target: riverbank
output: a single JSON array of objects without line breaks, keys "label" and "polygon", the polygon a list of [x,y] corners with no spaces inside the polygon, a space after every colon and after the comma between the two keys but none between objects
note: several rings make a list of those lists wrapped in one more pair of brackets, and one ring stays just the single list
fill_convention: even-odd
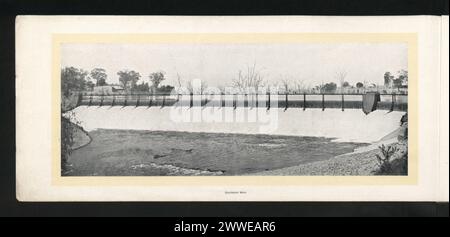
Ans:
[{"label": "riverbank", "polygon": [[[340,155],[324,161],[319,161],[306,164],[256,173],[248,175],[257,176],[329,176],[359,176],[382,175],[407,175],[408,148],[407,141],[407,122],[393,132],[387,135],[380,141],[357,149],[353,152],[346,154]],[[381,164],[377,158],[377,155],[382,156],[382,153],[380,148],[383,144],[386,147],[391,147],[396,150],[387,164],[391,167],[389,172],[381,170]]]},{"label": "riverbank", "polygon": [[[281,175],[288,176],[344,176],[350,175],[355,176],[365,176],[374,175],[374,171],[376,171],[379,165],[375,156],[380,152],[378,148],[372,144],[366,147],[362,147],[361,151],[357,151],[346,154],[340,155],[324,161],[319,161],[301,165],[257,173],[248,175],[263,176],[277,176]],[[383,144],[395,145],[396,141],[391,140]]]}]

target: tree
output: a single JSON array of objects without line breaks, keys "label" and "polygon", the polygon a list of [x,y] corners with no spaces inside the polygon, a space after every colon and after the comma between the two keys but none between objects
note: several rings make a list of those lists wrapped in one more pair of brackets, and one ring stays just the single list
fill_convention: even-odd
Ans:
[{"label": "tree", "polygon": [[294,83],[294,92],[297,93],[301,93],[305,91],[306,90],[306,86],[303,80],[296,80]]},{"label": "tree", "polygon": [[62,69],[61,70],[61,90],[64,96],[69,96],[71,91],[81,91],[86,89],[86,77],[89,73],[85,71],[84,70],[72,67],[66,67]]},{"label": "tree", "polygon": [[174,88],[174,87],[169,85],[166,85],[162,86],[157,89],[159,91],[157,92],[166,93],[171,93]]},{"label": "tree", "polygon": [[164,72],[160,71],[158,72],[154,72],[149,75],[150,80],[152,83],[152,87],[156,90],[159,86],[161,82],[165,80],[165,76]]},{"label": "tree", "polygon": [[248,91],[250,89],[257,91],[259,87],[265,86],[264,85],[263,78],[259,71],[256,70],[256,64],[252,65],[254,66],[247,66],[247,69],[245,73],[241,70],[239,70],[238,74],[238,78],[232,80],[232,86],[238,89],[242,92]]},{"label": "tree", "polygon": [[[196,80],[186,83],[186,87],[189,92],[195,94],[203,94],[207,88],[208,87],[207,83],[201,80],[195,81]],[[195,89],[193,83],[197,83],[197,82],[199,83],[195,85]]]},{"label": "tree", "polygon": [[397,78],[393,80],[393,83],[396,88],[400,88],[402,85],[402,80],[399,78]]},{"label": "tree", "polygon": [[150,88],[148,84],[148,83],[141,82],[141,84],[137,84],[132,90],[136,92],[149,92]]},{"label": "tree", "polygon": [[349,82],[345,81],[342,85],[344,88],[349,87],[350,87],[350,86]]},{"label": "tree", "polygon": [[283,91],[281,92],[284,92],[286,94],[290,92],[291,82],[289,80],[285,79],[284,78],[281,82],[282,88]]},{"label": "tree", "polygon": [[315,86],[315,91],[317,91],[321,93],[322,91],[323,93],[324,83],[322,80],[321,83],[319,85]]},{"label": "tree", "polygon": [[336,76],[335,74],[337,80],[339,81],[341,89],[345,87],[344,85],[346,76],[347,76],[347,72],[342,70],[343,71],[336,72]]},{"label": "tree", "polygon": [[408,83],[408,71],[406,70],[401,70],[398,72],[399,74],[398,78],[401,80],[402,84],[407,85]]},{"label": "tree", "polygon": [[398,77],[394,79],[393,78],[393,83],[395,87],[399,89],[401,87],[408,84],[408,71],[406,70],[400,70],[398,73]]},{"label": "tree", "polygon": [[176,90],[177,94],[181,94],[183,92],[183,88],[182,84],[183,84],[181,77],[178,72],[177,74],[177,84],[176,88],[177,86]]},{"label": "tree", "polygon": [[391,87],[392,85],[392,81],[393,83],[394,76],[392,76],[390,72],[386,72],[384,75],[384,85],[387,89],[387,87]]},{"label": "tree", "polygon": [[106,73],[105,69],[99,68],[95,68],[90,72],[90,76],[95,80],[96,80],[96,86],[102,86],[106,85],[107,74]]},{"label": "tree", "polygon": [[119,76],[119,80],[125,90],[130,89],[130,90],[135,88],[136,86],[137,81],[139,80],[141,76],[139,73],[132,70],[131,71],[125,70],[124,71],[120,71],[117,73]]},{"label": "tree", "polygon": [[356,87],[359,89],[364,87],[364,84],[360,82],[358,82],[357,84],[356,82]]},{"label": "tree", "polygon": [[86,83],[85,88],[90,90],[94,90],[93,89],[95,86],[95,84],[90,80],[89,79]]},{"label": "tree", "polygon": [[324,92],[328,92],[330,93],[335,92],[337,88],[337,84],[332,82],[328,83],[326,83],[322,88]]}]

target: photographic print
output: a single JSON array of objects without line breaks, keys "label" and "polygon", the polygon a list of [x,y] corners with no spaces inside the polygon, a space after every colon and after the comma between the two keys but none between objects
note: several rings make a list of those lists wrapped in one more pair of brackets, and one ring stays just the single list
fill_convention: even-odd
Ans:
[{"label": "photographic print", "polygon": [[61,176],[370,176],[408,176],[408,44],[403,42],[327,42],[332,36],[323,36],[324,42],[302,41],[302,35],[294,36],[300,42],[256,42],[265,36],[257,36],[255,42],[240,42],[238,33],[235,42],[188,42],[126,43],[122,42],[60,43],[61,161]]},{"label": "photographic print", "polygon": [[444,111],[448,107],[447,64],[443,52],[446,34],[442,27],[449,18],[433,17],[357,17],[259,16],[255,17],[121,16],[59,16],[19,16],[16,25],[16,103],[17,145],[16,168],[17,199],[23,201],[405,201],[448,200],[448,139],[443,132],[448,126]]}]

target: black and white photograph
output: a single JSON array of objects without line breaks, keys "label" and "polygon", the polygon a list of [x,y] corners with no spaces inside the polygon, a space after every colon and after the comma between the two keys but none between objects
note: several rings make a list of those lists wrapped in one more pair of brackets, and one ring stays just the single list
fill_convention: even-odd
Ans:
[{"label": "black and white photograph", "polygon": [[[35,216],[106,217],[155,217],[140,223],[133,219],[131,228],[122,228],[128,232],[141,229],[172,234],[256,233],[281,235],[309,227],[315,230],[351,230],[365,222],[370,229],[383,231],[385,225],[368,221],[352,221],[347,229],[342,221],[324,221],[315,228],[313,219],[293,219],[284,217],[448,217],[449,177],[448,2],[444,0],[418,1],[385,0],[381,1],[251,1],[248,6],[242,1],[210,2],[201,3],[164,1],[131,2],[92,0],[85,3],[53,1],[0,1],[2,91],[3,125],[2,157],[0,185],[0,215],[15,217]],[[401,227],[399,221],[395,229],[402,233],[410,227]],[[76,230],[72,220],[66,231]]]},{"label": "black and white photograph", "polygon": [[263,43],[69,43],[60,45],[61,115],[61,176],[378,176],[408,176],[408,44],[400,42],[333,42]]}]

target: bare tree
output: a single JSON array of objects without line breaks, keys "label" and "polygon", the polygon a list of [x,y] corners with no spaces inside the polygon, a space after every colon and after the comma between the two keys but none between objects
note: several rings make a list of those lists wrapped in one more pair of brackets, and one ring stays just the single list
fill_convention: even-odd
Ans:
[{"label": "bare tree", "polygon": [[257,91],[259,87],[263,87],[264,83],[263,78],[259,71],[256,70],[256,64],[253,64],[253,66],[248,66],[246,71],[239,70],[238,74],[238,78],[233,79],[232,83],[233,87],[237,88],[238,89],[242,92],[250,90],[254,90]]},{"label": "bare tree", "polygon": [[291,84],[291,82],[287,79],[282,79],[281,81],[281,85],[283,92],[284,94],[285,92],[285,94],[290,92]]},{"label": "bare tree", "polygon": [[178,72],[177,74],[177,94],[181,94],[183,92],[183,88],[182,84],[183,84],[182,80]]},{"label": "bare tree", "polygon": [[335,73],[337,74],[335,76],[338,81],[340,85],[341,92],[342,92],[344,87],[345,79],[347,75],[347,71],[343,70],[341,70]]},{"label": "bare tree", "polygon": [[193,81],[186,83],[186,87],[189,92],[195,94],[203,94],[208,86],[207,83],[201,80],[199,80],[200,84],[199,85],[194,87],[193,85]]},{"label": "bare tree", "polygon": [[272,85],[275,87],[280,88],[281,91],[279,92],[284,93],[301,93],[306,91],[307,87],[303,80],[291,80],[285,77]]},{"label": "bare tree", "polygon": [[306,88],[306,86],[303,80],[298,80],[294,82],[294,92],[297,93],[301,93],[305,92]]},{"label": "bare tree", "polygon": [[322,79],[321,82],[321,83],[315,87],[316,92],[323,93],[324,88],[325,84]]},{"label": "bare tree", "polygon": [[203,94],[206,90],[208,86],[206,82],[202,81],[200,82],[200,86],[199,90],[200,94]]},{"label": "bare tree", "polygon": [[226,86],[222,85],[220,85],[217,87],[220,92],[221,93],[225,93],[226,91]]}]

